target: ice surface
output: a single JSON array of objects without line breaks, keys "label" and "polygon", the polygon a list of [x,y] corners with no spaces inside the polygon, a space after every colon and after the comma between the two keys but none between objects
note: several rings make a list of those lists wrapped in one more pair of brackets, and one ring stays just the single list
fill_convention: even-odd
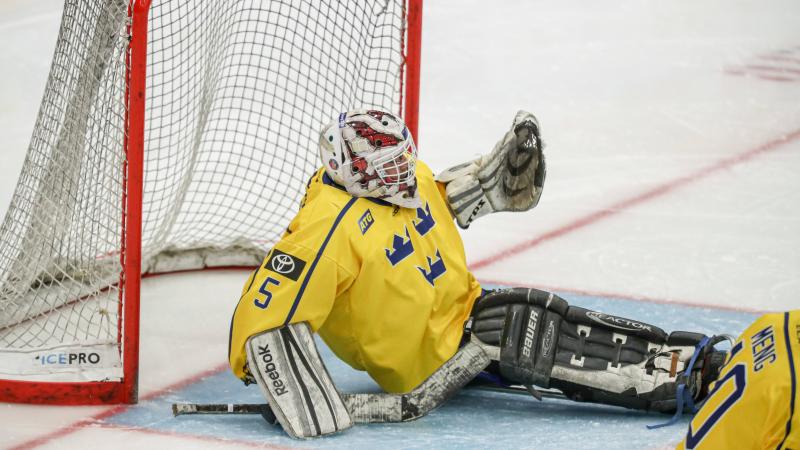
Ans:
[{"label": "ice surface", "polygon": [[[531,213],[494,215],[480,220],[462,234],[475,275],[484,283],[533,286],[554,290],[575,304],[652,322],[664,328],[737,333],[761,311],[800,308],[800,27],[800,3],[789,0],[771,2],[706,0],[694,2],[610,1],[561,2],[436,0],[425,3],[420,142],[421,155],[435,171],[488,151],[507,129],[517,109],[530,109],[540,118],[548,162],[547,184],[540,205]],[[257,417],[171,417],[168,405],[174,401],[210,402],[259,401],[257,389],[244,387],[224,370],[229,319],[246,274],[232,272],[167,276],[145,280],[143,287],[140,404],[129,408],[49,407],[0,404],[0,447],[51,448],[250,448],[254,447],[443,448],[663,448],[680,440],[685,423],[649,432],[643,425],[664,421],[665,416],[554,400],[542,402],[516,395],[466,391],[429,416],[412,423],[359,426],[331,439],[293,442]],[[4,133],[0,163],[0,214],[7,209],[32,129],[56,37],[61,5],[55,0],[11,0],[0,2],[0,129]],[[326,355],[335,378],[344,390],[375,389],[369,380]]]}]

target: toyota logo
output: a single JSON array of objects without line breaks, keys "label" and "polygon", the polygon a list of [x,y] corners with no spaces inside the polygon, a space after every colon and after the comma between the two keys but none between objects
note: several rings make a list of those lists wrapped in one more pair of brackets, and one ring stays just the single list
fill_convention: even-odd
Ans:
[{"label": "toyota logo", "polygon": [[271,262],[271,266],[274,271],[278,273],[285,274],[292,272],[295,268],[295,264],[294,260],[291,256],[284,254],[278,254],[273,258]]}]

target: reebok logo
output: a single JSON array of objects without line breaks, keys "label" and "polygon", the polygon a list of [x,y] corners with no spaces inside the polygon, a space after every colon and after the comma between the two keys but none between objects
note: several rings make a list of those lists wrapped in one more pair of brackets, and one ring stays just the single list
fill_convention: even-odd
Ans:
[{"label": "reebok logo", "polygon": [[265,375],[272,381],[272,390],[277,397],[286,393],[287,393],[286,386],[280,378],[280,375],[273,361],[273,357],[267,345],[262,347],[260,346],[257,348],[259,349],[258,353],[264,364]]},{"label": "reebok logo", "polygon": [[612,328],[632,331],[639,330],[653,331],[650,325],[645,324],[631,320],[602,313],[593,311],[587,311],[586,314],[589,319]]},{"label": "reebok logo", "polygon": [[530,357],[531,349],[534,343],[536,333],[536,329],[538,318],[538,313],[535,311],[531,311],[527,325],[526,329],[525,334],[522,351],[523,356]]}]

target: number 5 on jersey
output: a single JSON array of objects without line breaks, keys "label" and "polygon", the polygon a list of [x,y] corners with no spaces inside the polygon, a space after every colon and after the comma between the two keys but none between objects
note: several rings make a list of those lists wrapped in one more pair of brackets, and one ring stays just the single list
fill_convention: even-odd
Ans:
[{"label": "number 5 on jersey", "polygon": [[280,285],[280,281],[277,280],[270,277],[267,277],[262,284],[259,289],[260,293],[266,295],[262,302],[258,297],[254,301],[254,305],[262,309],[266,309],[267,308],[272,297],[272,293],[268,289],[270,284],[273,284],[277,286]]}]

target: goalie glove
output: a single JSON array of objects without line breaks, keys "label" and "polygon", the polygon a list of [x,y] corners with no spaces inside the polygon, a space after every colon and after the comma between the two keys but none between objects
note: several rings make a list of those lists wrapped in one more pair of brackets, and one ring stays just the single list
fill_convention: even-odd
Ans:
[{"label": "goalie glove", "polygon": [[452,167],[439,174],[435,179],[445,184],[447,198],[451,209],[460,227],[466,229],[472,221],[489,213],[501,211],[526,211],[536,206],[541,195],[545,178],[545,162],[542,150],[545,144],[541,141],[538,122],[533,114],[521,110],[516,115],[511,128],[495,146],[492,152],[473,161]]},{"label": "goalie glove", "polygon": [[573,400],[603,403],[631,408],[667,412],[693,408],[693,402],[702,400],[707,394],[709,384],[716,379],[725,358],[725,352],[714,350],[714,345],[726,337],[708,338],[702,334],[678,331],[668,334],[654,325],[572,306],[554,294],[534,289],[518,288],[491,292],[477,301],[468,328],[473,338],[498,349],[496,359],[501,377],[512,383],[524,385],[532,394],[536,392],[532,385],[560,390]]}]

